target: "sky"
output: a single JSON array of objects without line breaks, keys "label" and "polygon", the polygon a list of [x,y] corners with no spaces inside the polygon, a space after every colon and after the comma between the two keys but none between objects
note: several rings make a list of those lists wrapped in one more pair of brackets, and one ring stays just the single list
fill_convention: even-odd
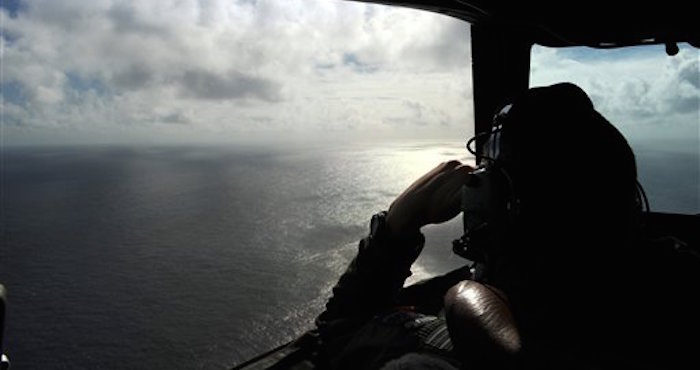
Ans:
[{"label": "sky", "polygon": [[628,138],[654,140],[665,139],[682,140],[689,145],[694,145],[696,154],[700,157],[700,50],[687,44],[680,44],[680,52],[674,56],[667,56],[664,45],[656,45],[616,49],[593,50],[588,48],[553,49],[536,46],[532,50],[531,85],[546,85],[562,81],[570,81],[576,83],[586,91],[597,109],[623,132]]},{"label": "sky", "polygon": [[[220,143],[262,140],[293,141],[298,140],[465,139],[473,134],[470,36],[468,23],[441,15],[416,10],[336,0],[183,0],[141,1],[5,0],[0,9],[1,41],[2,145],[46,145],[124,143]],[[533,85],[570,80],[578,83],[590,94],[596,104],[624,124],[658,124],[658,114],[672,114],[680,126],[698,120],[700,88],[697,48],[684,47],[674,59],[665,55],[663,48],[592,56],[586,49],[560,50],[537,48],[533,51]]]}]

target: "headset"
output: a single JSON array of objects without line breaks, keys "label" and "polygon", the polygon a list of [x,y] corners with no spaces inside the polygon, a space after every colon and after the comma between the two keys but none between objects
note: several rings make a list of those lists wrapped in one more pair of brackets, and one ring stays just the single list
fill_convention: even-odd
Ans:
[{"label": "headset", "polygon": [[461,208],[463,216],[464,235],[453,242],[453,253],[480,265],[488,265],[490,257],[499,250],[502,246],[509,227],[514,223],[520,211],[520,199],[513,179],[509,171],[500,160],[506,145],[502,134],[503,124],[513,104],[506,104],[494,117],[491,130],[474,136],[467,141],[466,148],[473,155],[477,155],[477,151],[473,146],[478,138],[487,137],[479,156],[479,165],[471,174],[467,183],[461,189]]},{"label": "headset", "polygon": [[[504,251],[507,236],[515,227],[521,212],[522,203],[516,180],[502,158],[512,155],[511,138],[503,135],[504,124],[508,125],[509,113],[513,107],[513,102],[502,107],[494,116],[491,130],[475,135],[467,141],[466,148],[471,154],[477,156],[477,150],[473,147],[477,139],[487,137],[478,155],[479,165],[471,174],[468,181],[462,188],[461,199],[464,233],[462,237],[453,241],[453,253],[473,262],[472,271],[476,279],[483,277],[492,259]],[[641,217],[642,213],[649,212],[649,203],[641,184],[635,180],[634,217]]]}]

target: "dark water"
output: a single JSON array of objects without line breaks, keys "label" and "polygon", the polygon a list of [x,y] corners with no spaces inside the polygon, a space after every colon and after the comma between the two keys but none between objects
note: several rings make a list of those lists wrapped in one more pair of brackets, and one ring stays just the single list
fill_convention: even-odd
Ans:
[{"label": "dark water", "polygon": [[[2,245],[0,252],[0,280],[9,290],[7,349],[16,369],[161,369],[165,368],[224,369],[291,339],[310,327],[322,308],[330,288],[354,253],[356,241],[365,234],[370,215],[384,208],[413,179],[442,160],[463,155],[450,146],[425,146],[385,148],[312,149],[158,148],[39,148],[5,149],[3,154]],[[438,247],[425,254],[415,272],[424,277],[428,270],[441,271],[464,263],[450,252],[449,242],[459,231],[458,223],[428,230]]]},{"label": "dark water", "polygon": [[[289,340],[311,327],[313,318],[321,311],[330,289],[354,253],[356,241],[366,233],[369,216],[382,209],[415,178],[443,160],[465,157],[461,143],[435,145],[426,143],[385,147],[307,148],[32,148],[4,149],[2,160],[2,229],[0,255],[0,281],[10,290],[6,347],[16,369],[224,369]],[[698,157],[669,161],[673,153],[653,152],[639,158],[650,163],[639,170],[654,205],[692,213],[698,212]],[[425,228],[429,244],[414,269],[416,279],[449,270],[465,262],[450,252],[450,241],[460,235],[459,219],[444,225]],[[669,186],[667,171],[673,166],[684,175]],[[685,198],[678,199],[678,192],[691,190]]]},{"label": "dark water", "polygon": [[660,147],[647,144],[635,147],[638,166],[638,178],[647,193],[652,211],[692,214],[700,214],[700,147],[696,139],[693,146],[684,145],[675,147],[671,145]]}]

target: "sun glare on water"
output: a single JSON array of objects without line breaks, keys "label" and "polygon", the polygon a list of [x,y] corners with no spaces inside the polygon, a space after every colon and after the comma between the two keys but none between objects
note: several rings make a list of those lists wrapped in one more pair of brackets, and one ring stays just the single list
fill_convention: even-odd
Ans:
[{"label": "sun glare on water", "polygon": [[398,147],[391,151],[393,157],[390,163],[391,167],[392,179],[398,185],[402,185],[407,186],[420,177],[437,166],[441,163],[452,160],[457,160],[464,164],[474,166],[475,160],[466,150],[463,143],[459,142],[444,142],[440,143],[435,143]]}]

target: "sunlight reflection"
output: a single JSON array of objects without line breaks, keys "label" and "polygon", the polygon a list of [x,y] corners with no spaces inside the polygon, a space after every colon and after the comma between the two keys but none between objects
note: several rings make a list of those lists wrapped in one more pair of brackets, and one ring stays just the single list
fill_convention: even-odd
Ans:
[{"label": "sunlight reflection", "polygon": [[412,275],[406,279],[403,286],[409,286],[416,283],[434,276],[434,274],[429,272],[426,268],[424,268],[420,262],[417,262],[412,265],[411,269]]},{"label": "sunlight reflection", "polygon": [[450,160],[457,160],[463,163],[471,165],[475,165],[475,159],[465,150],[463,142],[454,142],[446,143],[432,143],[421,145],[406,146],[393,148],[391,152],[393,157],[391,162],[393,175],[392,178],[402,184],[409,184],[441,163]]}]

